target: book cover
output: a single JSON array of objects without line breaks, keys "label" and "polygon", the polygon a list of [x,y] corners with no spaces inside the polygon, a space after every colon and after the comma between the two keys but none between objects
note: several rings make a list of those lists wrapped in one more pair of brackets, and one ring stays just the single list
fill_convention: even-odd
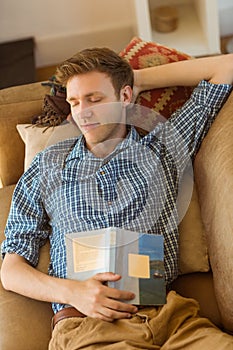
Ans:
[{"label": "book cover", "polygon": [[164,243],[162,235],[158,235],[134,232],[120,228],[111,227],[109,228],[83,232],[77,232],[66,235],[67,267],[67,277],[72,279],[85,280],[100,272],[113,272],[121,275],[122,277],[118,282],[108,282],[109,287],[135,292],[135,298],[129,302],[138,305],[161,305],[166,303],[166,290],[164,274]]}]

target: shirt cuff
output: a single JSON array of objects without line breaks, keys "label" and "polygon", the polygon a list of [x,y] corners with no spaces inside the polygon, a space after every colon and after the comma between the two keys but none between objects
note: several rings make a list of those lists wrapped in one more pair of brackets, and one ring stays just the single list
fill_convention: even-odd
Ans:
[{"label": "shirt cuff", "polygon": [[228,84],[216,84],[208,82],[209,81],[202,80],[194,90],[193,95],[193,100],[194,98],[196,104],[198,105],[202,105],[214,107],[219,108],[225,101],[229,95],[232,89],[232,85]]}]

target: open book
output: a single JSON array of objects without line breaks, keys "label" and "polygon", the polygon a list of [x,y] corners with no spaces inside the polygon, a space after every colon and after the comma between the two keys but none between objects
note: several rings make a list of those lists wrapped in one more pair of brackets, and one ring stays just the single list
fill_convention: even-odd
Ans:
[{"label": "open book", "polygon": [[100,272],[113,272],[121,275],[122,277],[118,282],[108,282],[108,286],[115,288],[134,292],[136,297],[129,302],[138,305],[160,305],[166,303],[166,291],[164,275],[164,247],[163,236],[159,235],[140,233],[113,227],[108,228],[83,232],[77,232],[66,235],[67,267],[67,277],[72,279],[83,280],[87,279]]}]

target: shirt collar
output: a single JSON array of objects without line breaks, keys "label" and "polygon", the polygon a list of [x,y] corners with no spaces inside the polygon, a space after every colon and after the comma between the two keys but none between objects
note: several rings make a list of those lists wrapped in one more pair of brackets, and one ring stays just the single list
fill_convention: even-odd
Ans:
[{"label": "shirt collar", "polygon": [[[69,153],[65,161],[65,165],[69,162],[76,159],[82,160],[86,158],[87,157],[92,158],[96,158],[85,146],[85,139],[83,135],[81,135],[78,139],[74,147]],[[125,139],[117,145],[113,152],[106,157],[107,158],[111,157],[111,158],[116,154],[127,148],[128,148],[140,140],[140,137],[138,133],[134,127],[130,126],[129,127],[128,129],[129,131]]]}]

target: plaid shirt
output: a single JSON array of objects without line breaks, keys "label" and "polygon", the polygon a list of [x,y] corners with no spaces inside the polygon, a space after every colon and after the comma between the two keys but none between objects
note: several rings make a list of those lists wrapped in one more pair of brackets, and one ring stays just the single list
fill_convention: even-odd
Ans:
[{"label": "plaid shirt", "polygon": [[[177,208],[177,202],[181,181],[186,171],[190,172],[190,164],[217,113],[226,99],[231,89],[231,85],[216,85],[202,81],[194,91],[188,102],[165,123],[158,123],[154,130],[144,137],[140,137],[133,126],[125,138],[110,155],[103,159],[97,158],[85,148],[84,140],[82,136],[77,139],[66,140],[48,148],[35,157],[30,167],[21,178],[16,187],[5,232],[6,238],[2,245],[2,254],[13,252],[22,256],[34,266],[38,264],[39,250],[49,236],[51,247],[51,260],[49,268],[50,275],[66,278],[66,261],[65,234],[114,226],[145,233],[164,234],[165,264],[165,276],[168,284],[176,278],[178,273],[178,232],[179,214]],[[55,313],[66,305],[52,304]]]}]

